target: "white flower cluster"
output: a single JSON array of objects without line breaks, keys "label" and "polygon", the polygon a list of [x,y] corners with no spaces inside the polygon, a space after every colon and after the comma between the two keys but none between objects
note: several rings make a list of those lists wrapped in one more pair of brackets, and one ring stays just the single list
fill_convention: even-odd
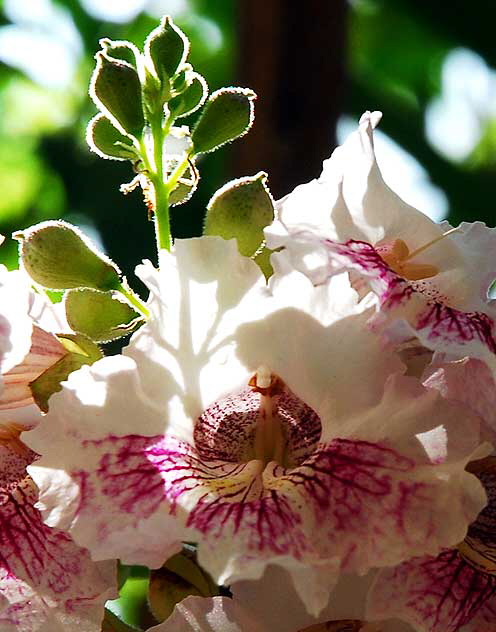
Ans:
[{"label": "white flower cluster", "polygon": [[207,237],[176,241],[173,253],[162,251],[159,270],[146,261],[136,271],[149,290],[149,318],[120,355],[110,356],[72,373],[50,400],[48,414],[39,414],[28,385],[64,355],[52,324],[33,316],[33,296],[22,273],[0,273],[0,347],[3,391],[0,396],[0,540],[0,630],[7,632],[100,631],[104,602],[115,595],[115,560],[159,569],[186,541],[198,543],[198,562],[219,585],[230,586],[233,597],[189,597],[177,605],[172,616],[152,629],[156,631],[226,632],[352,630],[367,632],[488,632],[496,629],[496,457],[492,457],[496,430],[496,339],[494,302],[488,299],[488,288],[496,276],[496,231],[481,224],[439,225],[405,203],[385,185],[375,159],[372,133],[381,115],[367,112],[350,138],[325,163],[321,178],[299,187],[277,204],[278,217],[265,231],[274,273],[268,283],[255,262],[239,254],[235,240]]}]

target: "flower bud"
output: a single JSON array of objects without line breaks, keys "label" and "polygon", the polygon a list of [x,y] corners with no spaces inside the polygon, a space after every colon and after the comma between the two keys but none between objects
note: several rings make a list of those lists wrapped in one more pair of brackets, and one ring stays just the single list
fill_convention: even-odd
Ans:
[{"label": "flower bud", "polygon": [[119,269],[108,257],[97,251],[95,246],[76,227],[61,221],[47,221],[36,225],[24,231],[17,232],[13,236],[20,241],[20,256],[23,266],[34,281],[47,288],[61,290],[80,287],[89,287],[105,291],[120,288],[121,276]]},{"label": "flower bud", "polygon": [[137,70],[139,66],[140,53],[137,47],[130,42],[123,40],[111,40],[108,38],[102,38],[99,42],[105,54],[109,57],[126,62]]},{"label": "flower bud", "polygon": [[254,114],[254,102],[256,95],[252,90],[240,88],[223,88],[213,93],[208,100],[192,133],[192,137],[195,153],[205,153],[213,151],[225,144],[247,133],[253,124]]},{"label": "flower bud", "polygon": [[86,140],[91,150],[103,158],[117,160],[129,160],[133,161],[138,158],[138,154],[130,137],[122,134],[112,125],[111,121],[102,114],[97,114],[89,123],[87,127]]},{"label": "flower bud", "polygon": [[220,236],[226,239],[237,238],[239,252],[245,256],[251,256],[258,250],[264,239],[263,229],[274,220],[274,205],[272,197],[266,185],[267,176],[264,172],[260,172],[254,176],[242,178],[229,182],[215,194],[208,204],[203,234]]},{"label": "flower bud", "polygon": [[159,26],[150,33],[145,43],[145,54],[152,63],[158,78],[163,82],[167,82],[172,78],[185,62],[189,51],[189,41],[185,34],[177,27],[169,16],[165,16],[162,20]]},{"label": "flower bud", "polygon": [[193,73],[189,78],[190,83],[180,94],[172,98],[168,103],[168,107],[174,119],[186,116],[194,112],[204,104],[208,94],[208,87],[204,78],[197,73]]},{"label": "flower bud", "polygon": [[137,71],[127,62],[113,58],[102,52],[96,54],[97,64],[91,79],[90,94],[96,105],[115,125],[125,133],[129,133],[136,138],[140,138],[145,123],[143,114],[141,86]]}]

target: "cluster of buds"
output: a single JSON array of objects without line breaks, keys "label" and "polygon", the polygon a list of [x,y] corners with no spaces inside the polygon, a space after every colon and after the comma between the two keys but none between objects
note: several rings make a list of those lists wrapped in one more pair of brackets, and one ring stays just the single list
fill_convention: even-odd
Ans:
[{"label": "cluster of buds", "polygon": [[[168,17],[148,36],[143,54],[129,42],[102,40],[90,92],[100,111],[87,127],[90,147],[104,157],[132,162],[156,227],[158,267],[145,260],[135,271],[150,293],[143,303],[113,262],[74,227],[63,222],[46,222],[19,233],[21,271],[0,270],[0,484],[1,490],[0,627],[7,632],[123,632],[135,630],[106,606],[132,566],[148,567],[149,632],[330,632],[489,632],[496,629],[496,313],[487,291],[496,276],[496,231],[480,223],[440,226],[404,202],[384,184],[374,153],[373,133],[381,114],[366,112],[357,129],[326,161],[321,176],[274,203],[264,173],[232,181],[216,193],[206,209],[203,237],[172,242],[168,207],[186,201],[199,183],[196,158],[244,134],[252,123],[254,94],[247,89],[229,88],[207,95],[206,81],[187,63],[189,41]],[[175,121],[203,107],[192,129],[174,127]],[[106,342],[126,342],[120,353],[106,356]],[[49,303],[46,289],[64,292],[61,303]]]}]

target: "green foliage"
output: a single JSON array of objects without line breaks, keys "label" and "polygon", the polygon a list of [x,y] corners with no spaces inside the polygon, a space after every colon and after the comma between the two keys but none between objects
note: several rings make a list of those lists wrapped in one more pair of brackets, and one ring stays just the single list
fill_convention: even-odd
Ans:
[{"label": "green foliage", "polygon": [[211,152],[247,133],[252,125],[254,117],[254,102],[256,95],[252,90],[240,88],[224,88],[213,93],[208,100],[192,132],[192,138],[195,154]]},{"label": "green foliage", "polygon": [[110,259],[103,254],[98,252],[95,246],[75,227],[63,222],[50,221],[41,223],[14,235],[20,242],[20,256],[23,266],[34,281],[46,288],[60,290],[81,287],[88,287],[105,291],[120,288],[121,284],[121,277],[119,269]]},{"label": "green foliage", "polygon": [[259,249],[264,239],[263,229],[274,220],[274,205],[272,197],[266,185],[267,177],[266,173],[260,172],[254,176],[242,178],[228,183],[216,193],[208,205],[205,221],[204,234],[221,236],[225,239],[237,238],[238,248],[242,255],[251,256]]}]

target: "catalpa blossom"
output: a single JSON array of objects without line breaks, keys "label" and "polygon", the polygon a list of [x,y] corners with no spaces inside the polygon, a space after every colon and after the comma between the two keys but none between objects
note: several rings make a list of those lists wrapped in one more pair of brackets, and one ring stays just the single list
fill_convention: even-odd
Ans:
[{"label": "catalpa blossom", "polygon": [[319,179],[298,187],[278,203],[279,217],[266,231],[268,247],[284,247],[293,264],[305,271],[315,284],[344,269],[351,271],[355,287],[362,287],[366,282],[378,297],[378,313],[369,324],[386,332],[396,342],[408,340],[413,336],[426,348],[462,357],[469,356],[480,359],[496,371],[495,302],[488,299],[488,288],[496,276],[496,231],[479,222],[462,224],[455,230],[445,222],[437,224],[399,198],[384,182],[375,158],[373,142],[373,130],[382,114],[366,112],[361,118],[358,129],[324,163],[324,169]]},{"label": "catalpa blossom", "polygon": [[368,614],[376,619],[397,617],[412,624],[418,632],[456,632],[461,629],[467,632],[480,632],[490,630],[490,623],[494,624],[496,608],[496,457],[489,457],[470,464],[469,469],[477,475],[482,482],[488,495],[488,504],[469,528],[466,537],[455,549],[442,551],[437,557],[427,556],[411,559],[392,569],[384,569],[379,572],[369,594]]},{"label": "catalpa blossom", "polygon": [[344,273],[315,288],[303,274],[282,269],[283,259],[273,258],[277,272],[270,288],[254,262],[238,254],[235,241],[207,237],[176,242],[174,254],[162,252],[160,271],[147,262],[136,271],[150,290],[150,319],[133,337],[123,355],[105,358],[70,375],[62,391],[53,396],[45,422],[27,435],[30,447],[43,456],[29,470],[40,489],[40,507],[49,526],[66,529],[78,544],[89,549],[95,561],[118,556],[125,562],[160,567],[184,540],[199,542],[199,562],[220,585],[243,579],[258,579],[270,563],[288,569],[297,592],[310,613],[317,614],[328,602],[330,591],[341,573],[365,573],[371,568],[395,565],[414,556],[431,555],[459,543],[487,499],[477,478],[464,470],[466,463],[479,455],[479,420],[467,408],[444,401],[434,390],[425,390],[415,378],[402,376],[403,364],[366,326],[373,309],[359,302]]},{"label": "catalpa blossom", "polygon": [[83,632],[99,632],[105,601],[113,596],[116,579],[115,563],[109,562],[95,564],[91,561],[88,552],[76,545],[66,533],[45,526],[35,505],[38,499],[38,490],[25,469],[38,457],[21,440],[21,432],[34,427],[41,419],[41,413],[33,399],[29,384],[67,353],[56,337],[40,328],[31,318],[35,311],[45,322],[47,308],[42,309],[30,290],[27,277],[21,272],[10,272],[0,267],[0,318],[1,328],[0,357],[2,388],[0,396],[0,612],[0,629],[5,632],[63,632],[70,626]]}]

